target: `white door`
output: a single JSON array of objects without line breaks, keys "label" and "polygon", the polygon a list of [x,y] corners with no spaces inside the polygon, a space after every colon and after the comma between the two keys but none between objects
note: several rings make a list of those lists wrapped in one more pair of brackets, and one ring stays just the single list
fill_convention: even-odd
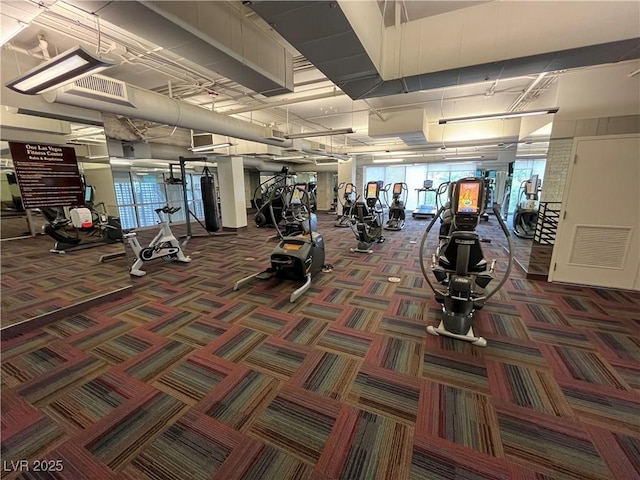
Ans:
[{"label": "white door", "polygon": [[640,253],[640,138],[636,135],[575,138],[573,152],[575,161],[571,163],[564,196],[560,222],[552,259],[552,265],[549,280],[554,281],[626,289],[638,288],[637,278]]}]

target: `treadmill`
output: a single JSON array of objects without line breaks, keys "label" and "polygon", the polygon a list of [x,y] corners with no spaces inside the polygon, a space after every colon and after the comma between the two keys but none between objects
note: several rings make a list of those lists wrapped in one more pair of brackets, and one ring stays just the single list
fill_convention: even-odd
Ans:
[{"label": "treadmill", "polygon": [[[418,200],[419,205],[417,209],[412,212],[412,217],[418,219],[424,219],[432,217],[436,215],[437,211],[435,205],[427,205],[427,197],[429,192],[434,192],[436,195],[436,191],[433,187],[433,180],[424,180],[423,187],[416,189]],[[424,193],[424,203],[420,205],[420,198],[422,193]]]}]

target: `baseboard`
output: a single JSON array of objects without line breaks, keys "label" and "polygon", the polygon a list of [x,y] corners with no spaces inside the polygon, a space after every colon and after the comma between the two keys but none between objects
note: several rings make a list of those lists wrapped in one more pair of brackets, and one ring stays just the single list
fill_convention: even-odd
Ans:
[{"label": "baseboard", "polygon": [[4,327],[0,329],[0,339],[4,341],[55,322],[66,317],[71,316],[103,303],[117,300],[132,293],[133,286],[129,285],[109,293],[97,296],[85,301],[81,302],[46,313],[30,319],[24,320],[18,323]]}]

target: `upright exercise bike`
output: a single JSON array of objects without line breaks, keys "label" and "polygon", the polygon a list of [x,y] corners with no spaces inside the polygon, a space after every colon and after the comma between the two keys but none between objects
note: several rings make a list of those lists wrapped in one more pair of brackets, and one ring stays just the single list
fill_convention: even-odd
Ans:
[{"label": "upright exercise bike", "polygon": [[305,292],[309,289],[312,278],[324,268],[325,252],[323,238],[321,234],[313,230],[317,222],[314,218],[315,214],[311,212],[311,205],[310,196],[305,184],[296,184],[290,202],[296,212],[303,212],[296,207],[304,205],[304,213],[297,216],[300,222],[300,233],[292,236],[285,236],[274,249],[271,255],[271,267],[261,272],[253,274],[237,281],[232,289],[236,290],[255,279],[268,279],[274,277],[303,281],[305,283],[290,295],[290,302],[294,302]]},{"label": "upright exercise bike", "polygon": [[135,232],[126,232],[123,237],[127,239],[133,250],[136,257],[136,260],[130,269],[130,274],[134,276],[143,276],[147,273],[142,269],[143,263],[149,261],[161,258],[166,261],[177,261],[186,263],[191,262],[191,258],[184,255],[179,242],[173,234],[169,225],[169,215],[176,213],[182,207],[172,207],[166,205],[162,208],[154,209],[160,220],[160,230],[147,247],[141,247]]},{"label": "upright exercise bike", "polygon": [[404,183],[393,183],[392,200],[388,212],[389,218],[387,222],[384,226],[384,229],[394,231],[399,231],[403,229],[405,225],[405,220],[406,216],[405,212],[405,208],[408,192],[408,186]]},{"label": "upright exercise bike", "polygon": [[351,224],[357,240],[357,247],[350,249],[351,252],[374,253],[370,248],[374,242],[381,243],[386,239],[382,236],[384,219],[384,212],[379,194],[382,187],[382,181],[372,181],[367,183],[365,194],[365,202],[356,200],[352,215]]},{"label": "upright exercise bike", "polygon": [[[483,178],[470,177],[459,180],[453,184],[448,208],[451,215],[443,215],[443,222],[451,221],[447,228],[441,228],[439,246],[431,261],[431,270],[437,282],[437,287],[432,281],[426,269],[423,251],[427,237],[437,219],[444,211],[445,207],[441,207],[428,226],[422,238],[420,249],[420,263],[423,274],[437,301],[442,304],[442,319],[437,327],[427,326],[427,332],[433,335],[441,335],[470,342],[476,346],[487,346],[486,339],[475,334],[472,325],[474,312],[482,308],[485,304],[505,283],[511,270],[513,258],[510,234],[499,213],[499,206],[494,204],[494,212],[508,243],[509,259],[505,274],[494,290],[487,292],[486,288],[493,278],[496,261],[494,259],[489,266],[482,252],[481,241],[489,244],[490,240],[481,239],[476,231],[485,205],[485,187]],[[448,229],[447,235],[442,234]]]}]

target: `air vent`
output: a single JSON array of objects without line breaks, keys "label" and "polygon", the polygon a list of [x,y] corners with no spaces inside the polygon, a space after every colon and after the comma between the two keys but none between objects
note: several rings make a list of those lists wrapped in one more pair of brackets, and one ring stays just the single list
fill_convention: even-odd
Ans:
[{"label": "air vent", "polygon": [[92,75],[87,77],[81,78],[62,88],[62,91],[66,94],[76,95],[81,97],[118,104],[126,106],[134,106],[129,99],[126,83],[107,77],[99,75]]},{"label": "air vent", "polygon": [[267,139],[279,141],[284,142],[286,141],[285,136],[285,132],[279,130],[273,129],[268,129],[267,131],[267,135],[264,137]]},{"label": "air vent", "polygon": [[584,225],[576,225],[573,242],[573,247],[570,254],[569,265],[614,269],[623,269],[629,247],[632,229],[631,227],[619,227]]}]

